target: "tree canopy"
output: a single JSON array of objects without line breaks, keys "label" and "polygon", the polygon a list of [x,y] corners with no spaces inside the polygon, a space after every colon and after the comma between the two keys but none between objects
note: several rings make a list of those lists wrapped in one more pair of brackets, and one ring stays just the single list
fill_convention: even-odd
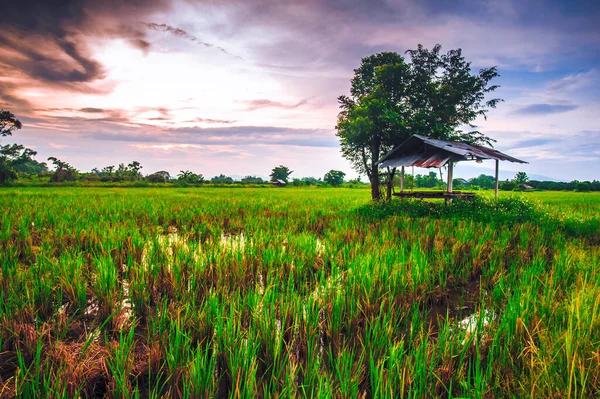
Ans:
[{"label": "tree canopy", "polygon": [[178,181],[190,184],[202,184],[205,180],[203,175],[201,174],[197,174],[189,170],[183,171],[182,169],[178,175]]},{"label": "tree canopy", "polygon": [[330,170],[330,171],[326,173],[323,180],[328,184],[335,187],[341,186],[343,184],[345,175],[346,175],[343,171],[335,170]]},{"label": "tree canopy", "polygon": [[54,165],[55,169],[51,176],[50,181],[54,182],[73,181],[77,179],[78,171],[72,166],[68,163],[61,160],[55,157],[49,157],[48,160]]},{"label": "tree canopy", "polygon": [[270,175],[271,179],[271,181],[281,180],[287,183],[290,175],[294,172],[287,167],[287,166],[280,165],[272,169],[272,171]]},{"label": "tree canopy", "polygon": [[529,180],[529,178],[525,172],[519,172],[515,175],[514,180],[514,182],[518,185],[526,184]]},{"label": "tree canopy", "polygon": [[[4,183],[16,179],[18,169],[29,163],[35,162],[33,158],[36,154],[36,152],[19,144],[5,144],[0,146],[0,183]],[[0,138],[12,136],[13,131],[21,129],[22,125],[13,113],[4,110],[0,110]]]},{"label": "tree canopy", "polygon": [[[443,139],[459,140],[474,143],[491,143],[491,139],[476,130],[464,132],[460,128],[465,125],[474,130],[473,121],[480,116],[485,118],[489,109],[494,108],[501,99],[485,100],[486,94],[493,91],[499,86],[489,85],[490,81],[498,75],[495,67],[482,69],[476,74],[471,74],[470,63],[465,60],[460,49],[451,50],[444,54],[440,53],[441,45],[436,45],[431,51],[420,45],[414,50],[408,50],[409,64],[402,55],[391,52],[379,53],[363,58],[351,81],[350,96],[341,95],[338,99],[341,111],[338,116],[337,135],[340,139],[342,153],[359,173],[367,176],[371,183],[373,199],[379,199],[380,176],[378,163],[382,156],[414,134],[418,134]],[[390,170],[388,181],[392,181],[394,170]]]}]

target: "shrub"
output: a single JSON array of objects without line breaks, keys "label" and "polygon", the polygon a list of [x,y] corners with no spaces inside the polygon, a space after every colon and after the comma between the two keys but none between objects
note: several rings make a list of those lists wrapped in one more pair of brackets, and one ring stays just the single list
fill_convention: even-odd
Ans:
[{"label": "shrub", "polygon": [[517,197],[512,197],[495,200],[488,200],[477,196],[470,200],[454,199],[451,204],[436,203],[418,200],[400,200],[382,203],[374,203],[363,206],[358,209],[358,213],[362,216],[378,219],[398,215],[413,217],[448,218],[454,218],[469,219],[481,221],[495,221],[505,223],[518,223],[535,221],[540,219],[542,214],[531,202]]},{"label": "shrub", "polygon": [[516,183],[512,181],[507,180],[505,181],[500,183],[499,188],[504,191],[512,191],[516,189],[517,188],[517,184]]}]

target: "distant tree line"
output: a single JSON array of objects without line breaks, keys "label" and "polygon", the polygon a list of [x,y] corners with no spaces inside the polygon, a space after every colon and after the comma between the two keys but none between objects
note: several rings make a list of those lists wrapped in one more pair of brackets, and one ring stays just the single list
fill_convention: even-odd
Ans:
[{"label": "distant tree line", "polygon": [[[2,184],[23,178],[30,180],[36,179],[40,182],[60,183],[65,182],[111,183],[132,182],[141,184],[158,183],[186,186],[191,185],[264,185],[274,183],[298,187],[303,186],[329,186],[333,187],[363,185],[359,179],[344,180],[346,175],[343,171],[331,170],[321,178],[315,177],[292,178],[293,171],[286,166],[280,165],[273,168],[270,174],[270,181],[257,176],[249,175],[236,182],[232,177],[221,174],[208,179],[202,175],[189,170],[182,170],[175,178],[168,172],[163,170],[144,176],[141,171],[143,168],[139,161],[133,161],[127,164],[109,165],[102,168],[94,168],[89,172],[81,172],[67,162],[54,157],[48,157],[51,167],[45,162],[40,162],[34,159],[36,152],[19,144],[0,144],[0,184]],[[580,181],[562,182],[530,180],[524,172],[518,172],[512,180],[507,180],[500,183],[500,189],[505,190],[537,189],[544,190],[586,191],[600,191],[600,182],[596,180],[592,181]],[[404,187],[408,189],[417,188],[443,188],[445,183],[437,172],[431,171],[426,175],[405,175]],[[457,178],[453,180],[453,186],[457,189],[494,189],[495,180],[493,176],[482,174],[469,180]],[[0,110],[0,138],[10,137],[15,130],[21,129],[22,125],[12,112]],[[380,182],[386,182],[389,177],[388,172],[381,172]],[[399,176],[395,175],[393,179],[393,185],[399,186]]]},{"label": "distant tree line", "polygon": [[[552,191],[578,191],[582,192],[591,191],[600,191],[600,181],[596,180],[590,181],[581,181],[575,180],[568,182],[547,181],[529,180],[528,176],[523,172],[518,172],[513,179],[509,179],[499,182],[499,189],[507,191],[545,190]],[[409,174],[405,176],[405,181],[404,185],[405,189],[420,188],[436,188],[441,189],[445,187],[445,182],[435,172],[431,171],[427,175],[417,174],[413,176]],[[453,188],[457,190],[464,190],[493,189],[495,185],[495,181],[494,177],[490,175],[481,174],[478,176],[470,179],[458,178],[453,179]],[[394,182],[395,187],[399,185],[399,177],[396,176]]]},{"label": "distant tree line", "polygon": [[[141,171],[143,168],[139,161],[133,161],[127,164],[110,165],[99,168],[94,168],[89,172],[81,172],[67,162],[54,157],[47,158],[51,165],[50,169],[47,163],[38,161],[34,159],[36,152],[19,144],[1,144],[0,149],[0,185],[23,178],[31,181],[35,178],[39,182],[61,183],[78,181],[90,183],[109,183],[132,182],[144,184],[151,183],[175,184],[183,186],[208,184],[215,185],[261,185],[273,183],[280,185],[285,185],[289,183],[294,186],[341,186],[344,182],[345,173],[338,170],[331,170],[324,175],[323,179],[313,177],[297,178],[291,179],[292,170],[286,166],[280,165],[272,169],[269,181],[257,176],[247,175],[239,181],[223,174],[207,179],[202,175],[189,170],[182,170],[174,179],[169,172],[163,170],[144,176]],[[13,132],[22,128],[22,123],[9,111],[0,110],[0,138],[12,136]],[[349,184],[362,184],[359,179],[348,181]]]},{"label": "distant tree line", "polygon": [[[539,190],[558,191],[578,191],[582,192],[593,191],[600,191],[600,181],[596,180],[590,181],[583,181],[573,180],[569,182],[545,181],[529,180],[526,184],[531,187],[531,189]],[[521,189],[513,181],[507,180],[500,183],[500,189],[505,190],[517,190]]]}]

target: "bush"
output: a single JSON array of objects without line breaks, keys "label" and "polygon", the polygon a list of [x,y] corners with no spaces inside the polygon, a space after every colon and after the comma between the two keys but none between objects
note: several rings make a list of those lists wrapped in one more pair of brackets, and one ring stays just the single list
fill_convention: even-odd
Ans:
[{"label": "bush", "polygon": [[148,175],[146,178],[150,183],[166,183],[166,178],[163,174],[153,173],[155,174]]},{"label": "bush", "polygon": [[476,196],[472,200],[454,199],[451,204],[437,203],[418,200],[399,200],[382,203],[374,203],[363,206],[358,209],[358,213],[362,216],[379,219],[391,216],[426,217],[442,219],[453,218],[470,219],[480,221],[494,221],[504,223],[520,223],[541,220],[542,213],[529,201],[516,197],[512,197],[495,200],[489,200]]},{"label": "bush", "polygon": [[507,191],[512,191],[516,189],[517,188],[517,184],[515,182],[506,180],[506,181],[500,183],[499,186],[500,190]]},{"label": "bush", "polygon": [[575,185],[575,191],[585,192],[590,191],[590,183],[586,181],[587,182],[577,182]]},{"label": "bush", "polygon": [[57,182],[74,181],[76,180],[76,176],[73,170],[67,169],[58,169],[58,170],[51,174],[50,181],[53,182]]}]

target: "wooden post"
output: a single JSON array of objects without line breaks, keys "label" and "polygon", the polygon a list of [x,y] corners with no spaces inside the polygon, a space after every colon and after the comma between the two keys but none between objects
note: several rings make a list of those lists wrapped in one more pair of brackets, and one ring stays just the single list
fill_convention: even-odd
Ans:
[{"label": "wooden post", "polygon": [[405,171],[405,167],[403,166],[401,167],[400,182],[400,192],[403,192],[404,188],[404,183]]},{"label": "wooden post", "polygon": [[[453,164],[452,160],[449,160],[447,165],[448,165],[447,187],[447,193],[452,193],[452,189],[453,171]],[[452,202],[452,198],[446,198],[445,200],[445,204],[451,204]],[[441,172],[441,167],[440,169],[440,174]]]},{"label": "wooden post", "polygon": [[497,158],[495,161],[495,200],[499,199],[498,198],[499,177],[499,161]]},{"label": "wooden post", "polygon": [[453,162],[451,159],[448,163],[448,176],[447,191],[448,193],[452,193],[453,187]]}]

